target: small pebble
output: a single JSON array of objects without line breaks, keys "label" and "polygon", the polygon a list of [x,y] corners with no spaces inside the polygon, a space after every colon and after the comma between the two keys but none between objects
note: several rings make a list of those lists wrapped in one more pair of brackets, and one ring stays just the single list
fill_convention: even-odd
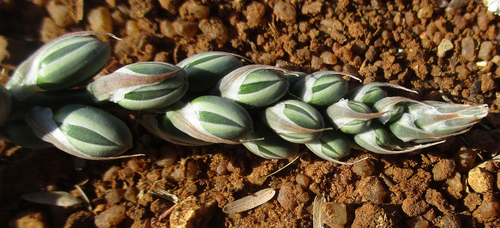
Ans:
[{"label": "small pebble", "polygon": [[477,22],[478,26],[481,31],[486,31],[488,28],[488,24],[490,21],[486,12],[484,11],[480,11],[477,15]]},{"label": "small pebble", "polygon": [[305,47],[301,49],[297,49],[296,53],[298,58],[299,57],[302,60],[308,61],[311,60],[311,53],[308,48],[309,47]]},{"label": "small pebble", "polygon": [[371,6],[375,9],[379,9],[385,7],[385,3],[384,2],[386,1],[378,0],[371,0],[370,2]]},{"label": "small pebble", "polygon": [[415,25],[419,23],[418,19],[412,11],[408,11],[405,13],[405,17],[408,27],[413,27]]},{"label": "small pebble", "polygon": [[323,2],[319,1],[314,1],[310,2],[307,2],[302,6],[301,13],[305,15],[316,15],[320,13],[323,6]]},{"label": "small pebble", "polygon": [[472,189],[477,192],[479,193],[483,193],[488,192],[493,190],[493,188],[494,176],[489,172],[483,168],[477,167],[469,171],[468,176],[468,182]]},{"label": "small pebble", "polygon": [[174,179],[174,180],[179,182],[184,180],[185,178],[185,174],[182,168],[180,167],[179,167],[173,171],[170,175],[170,177]]},{"label": "small pebble", "polygon": [[296,179],[296,183],[302,188],[307,188],[309,187],[310,179],[305,175],[301,174],[297,174]]},{"label": "small pebble", "polygon": [[99,228],[109,228],[117,226],[120,222],[126,218],[125,212],[127,208],[123,205],[116,205],[96,216],[95,221],[95,225]]},{"label": "small pebble", "polygon": [[131,202],[135,202],[136,199],[139,192],[139,191],[136,186],[131,186],[129,187],[128,187],[124,194],[124,198],[129,201]]},{"label": "small pebble", "polygon": [[370,203],[366,203],[359,207],[355,211],[355,217],[352,223],[351,227],[397,227],[396,222],[392,215],[393,211],[389,211],[383,208]]},{"label": "small pebble", "polygon": [[[77,23],[77,19],[74,14],[74,12],[71,5],[63,4],[59,4],[60,1],[54,0],[50,0],[46,5],[47,12],[48,12],[51,17],[58,26],[63,28],[67,26],[72,25]],[[83,0],[82,3],[83,5]]]},{"label": "small pebble", "polygon": [[227,42],[229,38],[228,36],[228,32],[227,28],[219,18],[213,17],[209,19],[204,19],[200,21],[199,26],[200,29],[208,40],[215,40],[217,43],[219,48],[223,47],[223,45]]},{"label": "small pebble", "polygon": [[407,224],[408,224],[410,228],[426,228],[431,227],[430,223],[421,216],[416,216],[418,217],[413,218],[409,220],[408,220]]},{"label": "small pebble", "polygon": [[102,181],[113,181],[118,175],[117,176],[119,169],[120,171],[120,167],[116,166],[113,166],[107,170],[104,174],[102,179],[104,180]]},{"label": "small pebble", "polygon": [[289,210],[294,210],[294,209],[297,205],[297,199],[299,195],[303,192],[302,188],[301,188],[297,186],[293,186],[289,184],[285,184],[280,188],[277,199],[280,204],[284,209]]},{"label": "small pebble", "polygon": [[311,68],[314,70],[320,70],[322,68],[323,64],[323,60],[319,57],[313,55],[311,59]]},{"label": "small pebble", "polygon": [[444,38],[444,34],[441,32],[438,31],[434,33],[433,42],[437,44],[440,44]]},{"label": "small pebble", "polygon": [[458,29],[461,30],[465,29],[466,25],[467,27],[467,22],[464,18],[463,16],[459,15],[455,15],[453,19],[453,22]]},{"label": "small pebble", "polygon": [[475,56],[475,51],[474,53],[475,47],[475,43],[473,38],[469,36],[466,37],[462,39],[461,43],[462,53],[461,51],[462,56],[464,56],[467,61],[473,61]]},{"label": "small pebble", "polygon": [[274,15],[280,20],[286,23],[292,23],[295,21],[296,17],[296,11],[295,7],[291,4],[286,2],[281,1],[277,3],[276,3],[273,10]]},{"label": "small pebble", "polygon": [[197,20],[209,18],[208,17],[210,13],[210,8],[197,2],[193,1],[188,1],[184,2],[179,9],[179,13],[182,19],[186,20],[193,21],[197,19],[199,19]]},{"label": "small pebble", "polygon": [[[455,68],[455,72],[459,75],[456,76],[461,80],[464,80],[468,78],[470,76],[469,72],[470,73],[466,66],[462,65],[460,65]],[[463,159],[462,159],[459,161],[467,161]]]},{"label": "small pebble", "polygon": [[167,20],[164,20],[160,22],[160,30],[162,34],[169,38],[173,38],[175,36],[176,32],[171,22]]},{"label": "small pebble", "polygon": [[154,163],[157,165],[161,167],[169,167],[175,164],[177,160],[177,154],[173,148],[171,146],[165,145],[160,148],[160,154],[158,160]]},{"label": "small pebble", "polygon": [[323,61],[324,64],[333,65],[337,64],[337,59],[335,55],[331,52],[329,51],[325,51],[321,53],[320,57]]},{"label": "small pebble", "polygon": [[440,57],[444,57],[446,54],[446,52],[452,50],[454,47],[453,43],[450,40],[446,39],[442,39],[440,44],[438,45],[437,52],[437,56]]},{"label": "small pebble", "polygon": [[352,166],[353,170],[358,176],[365,177],[370,176],[374,173],[375,169],[375,165],[374,164],[371,160],[367,159],[361,161],[356,163]]},{"label": "small pebble", "polygon": [[473,216],[483,223],[497,219],[500,214],[500,205],[497,199],[496,200],[494,196],[492,193],[488,193],[484,195],[484,198],[481,204],[473,214]]},{"label": "small pebble", "polygon": [[445,213],[440,219],[438,222],[437,226],[439,227],[454,228],[460,228],[461,226],[461,222],[459,217],[453,212],[445,212]]},{"label": "small pebble", "polygon": [[192,38],[195,36],[198,31],[198,24],[195,22],[186,21],[182,20],[176,20],[176,21],[172,23],[173,28],[174,28],[176,33],[181,36],[188,38]]},{"label": "small pebble", "polygon": [[64,228],[77,228],[94,227],[94,214],[91,212],[82,210],[74,213],[70,215],[69,216],[66,220],[66,225],[65,223]]},{"label": "small pebble", "polygon": [[431,188],[426,189],[425,197],[425,201],[429,204],[435,206],[439,211],[444,212],[455,209],[454,208],[454,207],[449,204],[446,199],[441,192]]},{"label": "small pebble", "polygon": [[468,193],[464,200],[464,205],[468,208],[470,212],[472,212],[480,205],[482,201],[481,199],[481,195],[477,193],[471,192],[469,193]]},{"label": "small pebble", "polygon": [[208,201],[206,200],[200,200],[193,196],[190,196],[178,203],[176,207],[172,212],[169,219],[170,223],[170,228],[198,228],[209,227],[208,224],[212,218],[216,210],[217,205],[217,201],[213,200]]},{"label": "small pebble", "polygon": [[116,204],[122,200],[124,193],[123,189],[111,189],[107,191],[105,197],[108,202],[112,204]]},{"label": "small pebble", "polygon": [[228,173],[227,167],[229,162],[226,160],[221,160],[217,166],[216,171],[218,175],[224,175]]},{"label": "small pebble", "polygon": [[449,159],[442,159],[433,167],[432,171],[434,180],[437,181],[441,181],[445,180],[450,177],[453,173],[455,169],[455,163],[453,160]]},{"label": "small pebble", "polygon": [[322,203],[323,222],[330,227],[344,227],[344,226],[347,222],[347,212],[346,205],[342,203],[340,204],[334,203],[329,202],[329,203]]},{"label": "small pebble", "polygon": [[16,228],[46,228],[50,227],[49,222],[45,213],[33,211],[24,211],[26,212],[21,212],[21,213],[11,220],[9,222],[9,227]]},{"label": "small pebble", "polygon": [[491,62],[498,66],[500,66],[500,55],[495,55],[491,60]]},{"label": "small pebble", "polygon": [[497,183],[497,188],[500,189],[500,172],[497,172],[497,182],[496,185]]},{"label": "small pebble", "polygon": [[186,178],[190,179],[188,180],[192,180],[196,179],[200,172],[200,169],[198,165],[195,161],[188,161],[186,165]]},{"label": "small pebble", "polygon": [[[42,24],[40,31],[40,35],[41,39],[42,42],[46,43],[66,33],[64,29],[59,27],[51,18],[47,17],[43,19]],[[2,58],[0,58],[0,63],[2,60]]]},{"label": "small pebble", "polygon": [[424,213],[428,208],[429,204],[425,202],[426,201],[418,197],[413,197],[415,198],[407,198],[403,201],[402,205],[402,209],[404,213],[410,217],[414,217]]},{"label": "small pebble", "polygon": [[462,183],[462,180],[461,175],[459,172],[455,172],[455,175],[453,175],[445,181],[448,186],[448,190],[449,192],[453,192],[460,193],[462,190],[463,192],[464,187]]},{"label": "small pebble", "polygon": [[92,9],[88,14],[87,18],[89,22],[90,29],[94,31],[97,31],[111,33],[113,32],[113,26],[111,14],[108,8],[106,7],[99,7]]},{"label": "small pebble", "polygon": [[431,18],[433,13],[433,9],[432,6],[425,6],[421,8],[418,12],[417,17],[420,19],[426,19]]},{"label": "small pebble", "polygon": [[137,22],[133,20],[127,20],[126,25],[126,31],[127,35],[133,37],[138,37],[136,36],[140,35],[140,31],[141,31]]},{"label": "small pebble", "polygon": [[478,56],[479,59],[486,60],[490,60],[492,57],[492,55],[495,50],[495,45],[490,41],[483,41],[480,46],[480,48],[477,56]]},{"label": "small pebble", "polygon": [[247,25],[251,28],[253,28],[262,24],[264,19],[264,16],[266,12],[266,7],[261,3],[254,1],[248,5],[246,9],[246,13]]},{"label": "small pebble", "polygon": [[[471,169],[474,165],[477,154],[471,149],[467,147],[461,147],[459,151],[458,151],[456,155],[456,159],[457,169],[463,171],[467,171]],[[464,68],[463,70],[468,72],[463,65],[460,66],[456,68],[462,67]]]},{"label": "small pebble", "polygon": [[382,184],[380,180],[376,177],[370,176],[371,177],[366,177],[361,179],[358,184],[356,189],[361,195],[363,199],[363,201],[366,201],[371,202],[375,204],[382,204],[387,193]]},{"label": "small pebble", "polygon": [[119,10],[114,10],[111,14],[113,25],[116,26],[120,27],[124,25],[126,21],[126,16]]}]

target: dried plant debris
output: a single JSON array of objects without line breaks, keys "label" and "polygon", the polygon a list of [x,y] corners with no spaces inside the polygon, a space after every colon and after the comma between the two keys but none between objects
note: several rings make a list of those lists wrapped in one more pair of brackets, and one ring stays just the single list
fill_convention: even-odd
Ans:
[{"label": "dried plant debris", "polygon": [[82,202],[77,198],[75,197],[71,194],[67,192],[61,191],[53,191],[51,192],[36,192],[23,194],[21,197],[26,200],[32,202],[56,206],[69,207],[78,205]]},{"label": "dried plant debris", "polygon": [[270,188],[266,188],[248,196],[242,198],[234,201],[228,204],[223,208],[223,212],[227,214],[244,212],[245,211],[252,209],[263,204],[267,202],[273,198],[276,192],[274,189]]},{"label": "dried plant debris", "polygon": [[323,219],[322,206],[326,201],[325,197],[322,195],[317,195],[314,200],[313,205],[313,228],[322,228],[323,226]]},{"label": "dried plant debris", "polygon": [[178,203],[179,201],[179,197],[174,194],[168,192],[164,190],[156,188],[153,188],[149,189],[148,193],[152,194],[156,196],[160,197],[173,203]]}]

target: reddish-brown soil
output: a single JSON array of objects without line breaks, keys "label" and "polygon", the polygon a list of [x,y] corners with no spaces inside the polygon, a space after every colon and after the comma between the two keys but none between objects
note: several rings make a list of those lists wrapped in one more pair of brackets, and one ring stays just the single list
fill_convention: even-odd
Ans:
[{"label": "reddish-brown soil", "polygon": [[[127,153],[144,153],[147,157],[112,161],[79,161],[56,149],[29,150],[4,142],[0,143],[0,227],[23,227],[142,227],[154,219],[153,227],[179,227],[188,212],[195,212],[196,216],[186,227],[312,227],[312,204],[316,195],[324,194],[328,202],[347,205],[344,214],[330,214],[324,222],[333,226],[340,223],[335,216],[345,218],[347,227],[500,227],[499,162],[487,162],[481,170],[469,173],[472,168],[491,158],[499,150],[500,134],[499,96],[500,54],[499,17],[487,11],[482,1],[454,0],[447,11],[443,0],[408,1],[356,0],[330,1],[317,0],[251,1],[112,0],[45,0],[17,1],[0,0],[0,63],[9,75],[21,61],[45,42],[67,32],[82,30],[111,31],[122,41],[110,40],[114,51],[111,62],[103,73],[111,72],[123,65],[140,61],[161,61],[176,63],[193,54],[213,50],[232,52],[248,57],[256,63],[290,67],[308,72],[326,69],[347,72],[358,75],[365,83],[386,81],[419,91],[412,98],[420,100],[448,100],[452,102],[472,104],[487,103],[490,107],[490,115],[480,124],[464,135],[451,138],[445,143],[414,154],[396,155],[380,155],[355,150],[345,161],[355,161],[369,156],[369,161],[350,166],[333,164],[308,153],[280,172],[266,179],[267,175],[288,164],[288,160],[265,160],[250,153],[242,146],[217,145],[194,148],[171,145],[150,134],[138,124],[135,117],[114,113],[127,122],[135,138],[134,147]],[[70,191],[79,197],[74,185],[79,185],[90,201],[92,211],[85,205],[68,208],[59,208],[27,202],[20,197],[23,193],[54,190]],[[277,194],[271,201],[249,211],[227,215],[220,209],[230,202],[268,187],[276,189]],[[159,216],[174,205],[166,199],[148,193],[153,187],[177,195],[180,202],[171,214],[160,220]],[[437,48],[447,40],[449,48]],[[471,176],[480,181],[472,182],[467,179]]]}]

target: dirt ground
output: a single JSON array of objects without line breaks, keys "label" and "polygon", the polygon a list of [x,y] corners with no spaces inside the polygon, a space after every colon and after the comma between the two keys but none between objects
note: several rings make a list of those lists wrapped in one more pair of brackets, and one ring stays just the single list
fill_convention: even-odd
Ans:
[{"label": "dirt ground", "polygon": [[[329,204],[322,209],[326,217],[324,222],[331,227],[500,227],[499,162],[487,162],[500,148],[499,80],[500,74],[499,17],[488,11],[482,1],[454,0],[449,3],[445,0],[404,1],[360,0],[327,1],[289,0],[280,1],[220,0],[183,1],[179,0],[0,0],[0,63],[9,75],[21,61],[45,42],[70,31],[91,30],[112,32],[123,40],[109,40],[114,50],[110,64],[102,73],[109,73],[126,64],[142,61],[161,61],[176,63],[193,54],[213,50],[232,52],[248,57],[256,63],[284,66],[309,72],[325,69],[347,72],[357,75],[365,82],[389,82],[419,91],[412,98],[420,100],[447,100],[457,103],[476,104],[485,103],[490,106],[490,116],[466,134],[448,139],[446,143],[413,154],[397,155],[381,155],[355,150],[345,161],[368,159],[353,166],[337,165],[307,153],[282,171],[270,177],[266,176],[286,165],[289,160],[265,160],[254,155],[241,146],[217,145],[191,148],[171,145],[150,134],[137,123],[136,116],[114,113],[128,124],[134,136],[134,146],[128,153],[144,153],[147,157],[112,161],[80,161],[56,149],[29,150],[0,140],[0,227],[8,227],[233,227],[312,227],[312,204],[316,195],[324,194]],[[66,208],[37,204],[23,200],[20,196],[28,192],[63,190],[83,198],[75,185],[80,187],[89,199],[91,210],[87,204]],[[275,189],[277,193],[270,201],[254,209],[240,213],[226,214],[220,209],[230,202],[268,187]],[[175,204],[150,191],[163,190],[179,197],[179,203],[170,215],[160,216]]]}]

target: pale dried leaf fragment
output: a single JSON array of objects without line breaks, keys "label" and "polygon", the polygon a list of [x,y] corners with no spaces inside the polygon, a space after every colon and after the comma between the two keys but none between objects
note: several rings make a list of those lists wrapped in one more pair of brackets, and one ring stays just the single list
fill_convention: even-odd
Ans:
[{"label": "pale dried leaf fragment", "polygon": [[266,188],[248,196],[242,198],[234,201],[228,204],[223,208],[223,212],[227,214],[236,213],[237,213],[249,210],[261,205],[267,202],[273,198],[276,192],[274,189],[270,188]]},{"label": "pale dried leaf fragment", "polygon": [[38,192],[28,193],[21,195],[22,198],[28,201],[36,203],[43,204],[58,206],[69,207],[78,205],[82,202],[81,201],[68,192],[60,191],[54,191],[50,192]]},{"label": "pale dried leaf fragment", "polygon": [[323,221],[322,204],[326,202],[326,200],[324,196],[322,195],[316,195],[316,196],[313,203],[313,228],[322,228],[323,226]]},{"label": "pale dried leaf fragment", "polygon": [[175,204],[179,202],[179,197],[174,194],[168,192],[164,190],[156,188],[152,188],[148,190],[148,193],[162,198]]}]

